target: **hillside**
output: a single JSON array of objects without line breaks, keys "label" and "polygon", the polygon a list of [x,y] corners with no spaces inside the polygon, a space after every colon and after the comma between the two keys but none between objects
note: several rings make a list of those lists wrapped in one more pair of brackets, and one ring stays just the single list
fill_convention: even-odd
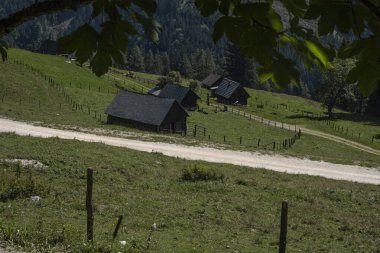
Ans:
[{"label": "hillside", "polygon": [[[186,138],[175,135],[167,135],[148,133],[123,127],[105,124],[106,117],[103,113],[113,98],[117,90],[115,85],[139,92],[145,92],[153,86],[115,74],[110,74],[100,78],[95,77],[88,69],[77,66],[73,62],[69,63],[62,57],[49,56],[36,54],[21,50],[11,49],[10,54],[10,60],[0,65],[1,70],[4,74],[0,76],[1,95],[0,114],[5,117],[36,122],[47,125],[90,132],[95,132],[155,140],[183,143],[190,145],[215,145],[225,148],[266,152],[273,152],[281,154],[335,162],[346,164],[357,164],[377,166],[380,160],[378,156],[373,155],[321,138],[305,135],[289,149],[272,150],[273,142],[280,143],[294,135],[293,131],[271,127],[259,122],[250,121],[240,116],[225,112],[216,113],[212,107],[208,108],[202,101],[200,105],[204,112],[191,112],[188,127],[190,134],[194,128],[194,125],[199,125],[197,135],[189,134]],[[298,98],[250,90],[254,94],[251,99],[255,100],[255,94],[261,94],[267,98],[263,103],[274,104],[279,100],[267,100],[273,96],[287,98],[286,103],[295,103],[299,104],[306,101]],[[202,89],[197,92],[202,98],[206,96],[207,91]],[[276,115],[266,111],[256,113],[260,115],[271,116]],[[316,103],[309,102],[314,110],[321,110]],[[370,131],[376,131],[376,127],[369,127]],[[264,109],[272,107],[264,105]],[[206,131],[202,132],[205,126]],[[146,74],[141,74],[146,78]]]},{"label": "hillside", "polygon": [[[287,248],[289,252],[350,252],[377,251],[379,243],[379,186],[326,179],[314,176],[294,175],[233,165],[186,160],[165,156],[157,152],[147,153],[102,144],[52,138],[46,139],[2,133],[0,139],[0,248],[8,245],[21,248],[26,251],[75,252],[264,252],[277,251],[281,200],[289,200],[289,220]],[[0,116],[50,127],[135,139],[168,142],[225,149],[252,151],[274,155],[286,155],[345,164],[358,164],[376,167],[380,164],[380,157],[325,139],[305,134],[289,149],[272,149],[271,144],[294,136],[294,130],[284,129],[254,121],[232,112],[222,112],[206,105],[204,100],[209,91],[202,89],[196,91],[202,98],[200,105],[201,111],[190,112],[188,129],[198,126],[197,135],[180,136],[172,134],[152,133],[125,127],[106,124],[104,111],[120,87],[137,92],[147,92],[153,85],[112,72],[99,79],[89,71],[62,57],[41,55],[11,48],[9,61],[0,64]],[[233,109],[276,120],[311,127],[328,132],[328,128],[322,124],[313,126],[314,118],[322,112],[319,104],[301,98],[248,89],[252,96],[247,107],[232,107]],[[85,170],[88,166],[94,169],[94,192],[95,242],[87,243],[85,238],[86,216],[84,205],[86,186]],[[369,119],[363,123],[350,121],[348,117],[334,123],[359,127],[363,138],[380,130],[377,121]],[[112,241],[112,233],[119,215],[125,216],[117,238]],[[24,166],[16,159],[25,159],[25,162],[38,161],[43,167]],[[158,76],[135,73],[142,78],[157,80]],[[292,117],[303,114],[314,112],[314,117]],[[39,196],[41,200],[33,203],[31,196]],[[375,148],[377,144],[368,144]]]},{"label": "hillside", "polygon": [[[292,175],[223,164],[215,164],[171,158],[155,153],[150,154],[98,144],[56,139],[39,139],[0,133],[0,159],[17,157],[38,160],[47,167],[41,169],[0,162],[0,211],[0,242],[21,246],[30,251],[34,249],[48,249],[53,252],[229,252],[273,252],[277,251],[281,200],[289,200],[289,228],[287,245],[289,252],[377,252],[380,236],[378,215],[380,211],[380,187],[300,175]],[[86,181],[84,172],[87,167],[94,167],[95,242],[91,244],[85,243],[86,216],[84,206]],[[116,240],[112,240],[112,233],[119,215],[124,215],[123,226]],[[38,203],[29,202],[30,194],[41,196],[42,200]],[[155,222],[157,229],[150,235],[150,229]],[[191,173],[199,179],[191,180]],[[119,244],[126,239],[126,247]]]}]

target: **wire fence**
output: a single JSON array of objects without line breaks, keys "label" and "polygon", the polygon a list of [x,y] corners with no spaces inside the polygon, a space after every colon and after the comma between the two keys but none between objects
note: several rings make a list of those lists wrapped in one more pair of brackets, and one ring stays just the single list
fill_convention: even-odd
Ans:
[{"label": "wire fence", "polygon": [[[21,60],[13,58],[8,59],[14,64],[23,66],[31,71],[35,74],[43,78],[47,83],[49,88],[53,89],[57,95],[64,99],[62,102],[56,101],[54,102],[61,111],[64,105],[69,105],[72,110],[76,112],[84,113],[90,115],[96,119],[101,122],[106,122],[107,118],[104,112],[91,106],[87,105],[83,103],[79,103],[73,96],[69,94],[69,87],[73,87],[71,81],[68,86],[64,86],[62,82],[58,82],[53,79],[53,77],[44,74],[39,70]],[[22,98],[20,97],[17,101],[19,106],[25,103],[29,105],[35,105],[39,108],[45,106],[51,106],[51,104],[47,105],[41,100],[37,100],[31,97],[27,98]],[[1,97],[1,102],[5,103],[7,99],[7,89]],[[76,87],[77,88],[84,89],[84,86]],[[109,89],[106,91],[111,94]],[[91,86],[89,86],[89,90],[91,90]],[[15,102],[14,98],[11,102]],[[100,91],[100,86],[98,90]],[[116,90],[112,90],[113,92]]]},{"label": "wire fence", "polygon": [[300,129],[292,136],[288,138],[275,140],[268,140],[263,138],[259,136],[255,137],[251,136],[233,136],[226,134],[217,133],[216,131],[211,131],[201,124],[193,122],[187,122],[187,134],[194,137],[201,138],[207,141],[220,143],[232,145],[238,145],[243,146],[263,149],[278,150],[289,149],[301,138],[302,134]]}]

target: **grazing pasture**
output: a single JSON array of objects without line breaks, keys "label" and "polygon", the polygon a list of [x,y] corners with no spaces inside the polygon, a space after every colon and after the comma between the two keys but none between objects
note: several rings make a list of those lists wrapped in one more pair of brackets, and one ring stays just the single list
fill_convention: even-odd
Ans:
[{"label": "grazing pasture", "polygon": [[[374,186],[299,175],[290,175],[258,169],[169,158],[157,153],[150,154],[97,144],[55,139],[40,139],[0,133],[0,160],[18,158],[36,160],[46,166],[41,168],[25,167],[12,163],[0,163],[0,242],[30,250],[76,252],[274,252],[278,250],[279,228],[281,201],[285,199],[289,200],[288,252],[375,252],[379,250],[380,229],[379,231],[380,195],[379,186]],[[94,168],[94,190],[93,195],[95,226],[94,245],[86,243],[86,213],[85,209],[86,167]],[[119,215],[124,215],[122,227],[115,241],[111,238]],[[29,198],[38,195],[40,200]],[[126,241],[125,247],[118,241]],[[153,223],[157,229],[151,230]]]}]

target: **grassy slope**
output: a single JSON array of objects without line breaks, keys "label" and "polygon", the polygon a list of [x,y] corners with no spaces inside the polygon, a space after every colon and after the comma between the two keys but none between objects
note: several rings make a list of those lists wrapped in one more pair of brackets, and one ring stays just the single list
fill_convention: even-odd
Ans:
[{"label": "grassy slope", "polygon": [[[322,108],[320,103],[299,97],[285,94],[274,93],[258,90],[247,89],[251,97],[249,100],[249,105],[246,111],[252,112],[260,116],[270,119],[280,121],[286,123],[301,125],[313,129],[332,134],[359,142],[374,148],[380,149],[380,140],[376,140],[372,143],[372,136],[380,134],[380,119],[374,117],[362,116],[345,112],[341,110],[335,110],[335,114],[336,118],[331,121],[335,124],[335,128],[343,128],[343,131],[334,129],[333,125],[327,125],[325,114],[326,110]],[[158,75],[143,73],[134,73],[140,77],[155,80],[160,79]],[[190,81],[187,79],[183,79],[183,84],[185,85]],[[206,94],[203,90],[201,96],[205,100]],[[259,109],[256,105],[264,105],[264,109]],[[303,111],[311,113],[302,113]]]},{"label": "grassy slope", "polygon": [[[298,175],[290,175],[262,170],[233,166],[184,161],[155,154],[150,154],[102,145],[54,139],[38,139],[7,134],[0,134],[0,158],[17,158],[36,159],[48,165],[48,170],[21,169],[16,166],[0,165],[0,196],[11,196],[7,191],[10,181],[15,183],[10,187],[14,192],[22,187],[17,182],[27,182],[32,178],[35,183],[33,194],[42,196],[41,204],[33,204],[27,200],[31,193],[20,192],[20,196],[5,202],[0,200],[0,241],[12,242],[27,248],[36,247],[45,251],[63,248],[65,252],[79,252],[89,248],[85,245],[85,168],[94,167],[95,249],[107,252],[104,248],[113,248],[112,252],[124,252],[118,241],[127,239],[127,248],[134,242],[136,246],[135,252],[273,252],[277,250],[280,204],[283,199],[289,199],[289,227],[287,248],[289,252],[376,252],[380,250],[380,187]],[[184,182],[180,180],[182,171],[196,165],[202,169],[214,170],[226,176],[224,182]],[[120,213],[125,215],[124,226],[115,243],[111,237],[117,217]],[[158,230],[153,233],[150,250],[145,250],[150,226],[157,222]]]},{"label": "grassy slope", "polygon": [[[21,50],[11,50],[10,54],[12,58],[22,59],[27,63],[42,72],[42,76],[37,75],[25,67],[10,63],[0,64],[0,69],[3,74],[0,78],[1,97],[5,94],[4,103],[0,103],[0,113],[5,116],[25,120],[39,121],[50,124],[70,125],[91,128],[101,128],[124,131],[139,131],[117,126],[108,125],[104,123],[105,115],[101,116],[103,121],[99,121],[99,113],[103,112],[112,99],[116,91],[115,82],[129,89],[139,91],[144,84],[116,75],[112,75],[101,78],[95,77],[90,71],[65,62],[63,58],[29,53]],[[257,140],[261,140],[260,151],[266,145],[273,141],[279,142],[292,136],[292,132],[265,126],[228,113],[216,113],[207,109],[208,115],[197,112],[190,113],[189,124],[190,130],[194,124],[201,124],[207,127],[206,138],[200,132],[197,137],[177,138],[171,140],[177,142],[189,141],[218,143],[224,145],[223,136],[226,135],[228,147],[249,150],[257,150]],[[302,157],[306,156],[312,159],[320,159],[340,163],[359,164],[373,166],[380,164],[380,158],[324,139],[304,135],[300,141],[290,149],[276,152]],[[74,110],[57,89],[52,87],[44,79],[44,75],[52,76],[60,86],[65,87],[66,92],[78,103],[84,105],[83,112]],[[87,106],[90,108],[92,114],[88,115]],[[159,140],[167,140],[163,137],[154,137]],[[97,111],[97,119],[95,119],[93,111]],[[243,145],[240,145],[240,135],[243,139]],[[22,103],[18,103],[21,95]]]},{"label": "grassy slope", "polygon": [[[251,95],[249,102],[249,106],[247,110],[261,116],[286,123],[301,125],[309,128],[318,130],[329,133],[359,142],[374,148],[380,149],[380,141],[376,141],[372,144],[372,136],[375,135],[380,134],[380,119],[378,118],[362,116],[345,112],[338,110],[334,111],[337,118],[332,121],[336,126],[344,129],[343,132],[335,130],[331,125],[327,125],[324,114],[325,111],[319,103],[299,97],[247,89]],[[306,111],[314,113],[315,116],[322,115],[322,117],[313,117],[304,113],[302,116],[302,111]],[[256,105],[264,105],[264,109],[258,109]],[[285,104],[288,108],[280,105]],[[361,134],[359,139],[359,133]]]}]

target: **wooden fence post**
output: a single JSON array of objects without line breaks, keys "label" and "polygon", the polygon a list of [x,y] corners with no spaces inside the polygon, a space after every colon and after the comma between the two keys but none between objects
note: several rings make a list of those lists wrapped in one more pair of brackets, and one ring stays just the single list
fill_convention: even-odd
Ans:
[{"label": "wooden fence post", "polygon": [[93,170],[90,168],[88,168],[87,171],[87,183],[86,200],[87,220],[87,241],[93,241],[93,225],[94,221],[93,212],[92,195],[93,185]]},{"label": "wooden fence post", "polygon": [[286,251],[286,244],[287,232],[288,214],[288,204],[287,200],[282,202],[281,217],[280,236],[279,253],[285,253]]}]

